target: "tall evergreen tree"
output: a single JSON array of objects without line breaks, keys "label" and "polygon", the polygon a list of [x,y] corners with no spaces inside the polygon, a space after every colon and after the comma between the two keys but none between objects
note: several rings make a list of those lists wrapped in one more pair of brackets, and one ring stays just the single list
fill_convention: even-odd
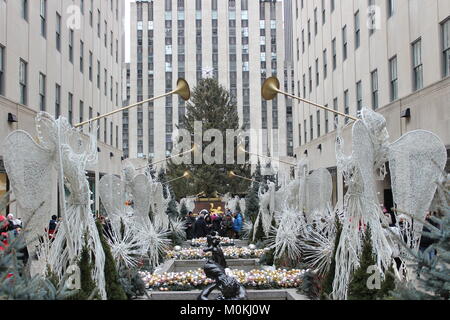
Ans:
[{"label": "tall evergreen tree", "polygon": [[158,181],[163,184],[163,194],[165,198],[169,197],[170,195],[170,200],[168,204],[168,206],[166,210],[166,213],[170,218],[175,219],[179,216],[179,212],[178,211],[174,193],[171,184],[171,183],[166,182],[168,181],[165,169],[161,168],[158,174]]},{"label": "tall evergreen tree", "polygon": [[119,280],[119,275],[117,270],[116,265],[109,246],[104,236],[104,231],[102,226],[97,220],[96,224],[99,235],[105,255],[105,264],[104,268],[106,288],[107,300],[127,300],[127,296]]},{"label": "tall evergreen tree", "polygon": [[249,218],[254,224],[259,212],[259,198],[258,193],[262,179],[261,172],[261,165],[258,159],[258,161],[256,168],[252,175],[252,182],[248,189],[247,195],[245,199],[246,204],[245,207],[245,216]]},{"label": "tall evergreen tree", "polygon": [[330,266],[324,278],[323,279],[321,291],[321,300],[325,299],[330,298],[331,295],[333,282],[335,275],[336,260],[335,259],[336,253],[339,243],[342,230],[342,225],[337,214],[336,214],[335,218],[336,234],[333,252],[331,261]]},{"label": "tall evergreen tree", "polygon": [[[234,164],[226,164],[227,151],[226,148],[226,130],[231,129],[237,131],[239,128],[239,120],[236,105],[231,98],[229,92],[214,79],[209,78],[200,80],[192,92],[191,102],[186,105],[186,116],[180,120],[180,129],[185,129],[191,134],[192,140],[194,135],[194,123],[201,120],[203,133],[209,129],[216,129],[220,131],[222,135],[221,141],[213,141],[219,143],[223,149],[223,155],[222,164],[206,164],[203,158],[202,164],[194,164],[194,153],[191,154],[191,163],[178,165],[172,161],[168,161],[168,175],[171,180],[181,176],[187,169],[191,174],[191,179],[181,179],[174,181],[173,185],[178,199],[187,195],[194,195],[204,191],[207,197],[212,197],[216,192],[224,194],[230,190],[237,193],[245,191],[248,185],[247,181],[229,176],[229,171],[232,171],[239,175],[249,176],[250,172],[250,165],[242,164],[237,164],[237,141],[234,141],[233,150]],[[213,142],[202,142],[202,151],[205,151],[206,147]]]},{"label": "tall evergreen tree", "polygon": [[364,235],[363,246],[360,260],[360,264],[351,277],[348,290],[348,300],[376,300],[377,295],[379,290],[374,289],[370,289],[367,285],[368,278],[372,275],[366,272],[370,266],[376,265],[375,257],[374,257],[371,239],[371,233],[370,228],[368,225],[366,231]]},{"label": "tall evergreen tree", "polygon": [[[81,252],[80,258],[78,262],[78,266],[80,270],[80,281],[81,287],[79,291],[74,295],[71,296],[67,299],[72,300],[88,300],[91,296],[94,293],[94,296],[95,299],[100,299],[100,296],[96,287],[96,285],[92,277],[93,267],[93,262],[90,256],[90,253],[88,243],[85,236],[85,242]],[[95,291],[98,293],[93,292]]]}]

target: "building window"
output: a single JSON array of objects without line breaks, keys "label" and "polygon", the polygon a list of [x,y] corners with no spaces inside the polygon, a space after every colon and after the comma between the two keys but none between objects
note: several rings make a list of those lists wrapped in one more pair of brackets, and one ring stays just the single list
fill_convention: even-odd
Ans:
[{"label": "building window", "polygon": [[110,125],[110,145],[113,146],[113,124],[111,120]]},{"label": "building window", "polygon": [[321,135],[321,130],[320,126],[321,128],[320,114],[320,110],[318,110],[316,111],[317,115],[317,137],[320,137]]},{"label": "building window", "polygon": [[360,80],[356,85],[356,95],[357,105],[357,109],[359,112],[362,108],[363,101],[362,98],[362,83]]},{"label": "building window", "polygon": [[119,147],[119,137],[118,139],[119,135],[119,128],[116,124],[116,134],[115,139],[116,137],[115,141],[115,145],[117,150]]},{"label": "building window", "polygon": [[360,19],[359,12],[360,11],[356,12],[354,17],[355,31],[355,50],[359,48],[360,46]]},{"label": "building window", "polygon": [[107,120],[105,117],[104,122],[104,127],[103,125],[104,133],[104,137],[103,141],[106,145],[107,143]]},{"label": "building window", "polygon": [[423,69],[421,53],[421,39],[418,40],[412,44],[413,60],[413,90],[415,91],[423,88]]},{"label": "building window", "polygon": [[320,81],[319,76],[319,59],[316,59],[315,63],[316,71],[316,86],[319,86]]},{"label": "building window", "polygon": [[[93,108],[91,107],[89,107],[89,111],[88,115],[89,119],[88,117],[89,120],[93,118]],[[89,133],[93,132],[92,131],[92,123],[90,123],[89,126]]]},{"label": "building window", "polygon": [[313,115],[310,115],[310,140],[311,142],[314,138],[313,131],[314,131],[313,126]]},{"label": "building window", "polygon": [[390,100],[393,101],[397,99],[398,97],[398,83],[397,62],[397,56],[395,56],[389,60],[389,64],[390,82]]},{"label": "building window", "polygon": [[5,48],[2,46],[0,46],[0,94],[3,95],[4,93],[4,64],[5,64],[4,60],[5,52]]},{"label": "building window", "polygon": [[323,71],[324,79],[328,78],[327,77],[327,50],[326,48],[323,52]]},{"label": "building window", "polygon": [[27,64],[24,60],[20,59],[19,71],[19,75],[20,95],[20,103],[26,105],[27,103]]},{"label": "building window", "polygon": [[302,31],[302,53],[305,53],[305,43],[304,28]]},{"label": "building window", "polygon": [[343,60],[344,62],[347,58],[347,30],[345,25],[342,30],[343,49]]},{"label": "building window", "polygon": [[100,76],[100,72],[101,66],[100,68],[100,63],[101,62],[97,61],[97,88],[100,89],[100,81],[101,83]]},{"label": "building window", "polygon": [[44,74],[40,73],[39,74],[39,99],[40,111],[45,111],[46,109],[46,77]]},{"label": "building window", "polygon": [[[338,126],[338,114],[335,113],[334,116],[333,120],[334,124],[334,129],[336,130]],[[338,97],[334,98],[333,103],[333,110],[338,111],[338,98],[336,98]]]},{"label": "building window", "polygon": [[21,0],[21,15],[24,20],[28,21],[28,0]]},{"label": "building window", "polygon": [[[79,123],[82,123],[84,120],[84,102],[80,100],[79,105]],[[82,128],[83,130],[83,127]]]},{"label": "building window", "polygon": [[311,44],[311,35],[310,24],[310,20],[307,21],[307,26],[308,40],[308,44]]},{"label": "building window", "polygon": [[61,113],[60,100],[61,102],[61,88],[59,84],[56,84],[55,87],[55,118],[59,118],[59,117]]},{"label": "building window", "polygon": [[56,48],[59,52],[61,49],[61,17],[57,12],[56,14]]},{"label": "building window", "polygon": [[312,90],[312,67],[309,67],[309,91],[311,94]]},{"label": "building window", "polygon": [[332,41],[332,60],[333,70],[335,70],[337,66],[337,56],[336,43],[336,39],[335,37]]},{"label": "building window", "polygon": [[372,107],[374,110],[378,108],[379,104],[378,91],[378,72],[379,71],[375,70],[371,73],[371,82],[372,100]]},{"label": "building window", "polygon": [[303,127],[304,131],[304,140],[305,144],[306,144],[308,140],[307,139],[307,121],[308,120],[304,119]]},{"label": "building window", "polygon": [[69,92],[68,95],[68,120],[71,125],[73,125],[73,94]]},{"label": "building window", "polygon": [[46,35],[46,17],[47,5],[47,1],[45,0],[40,0],[40,11],[41,29],[41,34],[45,39]]},{"label": "building window", "polygon": [[74,36],[74,32],[71,28],[69,31],[69,61],[73,63],[73,46]]},{"label": "building window", "polygon": [[302,144],[302,133],[301,124],[298,124],[298,130],[299,146],[303,145]]},{"label": "building window", "polygon": [[318,21],[317,12],[317,8],[315,8],[314,11],[314,30],[316,36],[318,32]]},{"label": "building window", "polygon": [[84,71],[84,45],[83,41],[80,41],[80,72],[83,73]]},{"label": "building window", "polygon": [[442,28],[443,58],[443,76],[445,77],[450,75],[450,18],[443,22],[442,24]]},{"label": "building window", "polygon": [[107,96],[107,69],[104,69],[104,95]]},{"label": "building window", "polygon": [[[344,93],[344,113],[348,115],[350,110],[349,103],[349,93],[347,89]],[[350,119],[346,117],[345,120],[345,124],[347,124],[349,120]]]},{"label": "building window", "polygon": [[303,74],[303,98],[307,97],[306,96],[306,76],[307,75]]},{"label": "building window", "polygon": [[107,30],[108,32],[107,27],[107,22],[105,19],[104,24],[104,47],[107,48]]},{"label": "building window", "polygon": [[97,34],[98,38],[100,38],[101,30],[101,14],[99,8],[97,11],[98,20],[97,21]]},{"label": "building window", "polygon": [[93,55],[91,51],[89,51],[89,80],[92,81],[93,71]]},{"label": "building window", "polygon": [[395,11],[395,0],[387,0],[387,16],[388,18],[394,15]]},{"label": "building window", "polygon": [[[329,131],[329,124],[328,111],[325,110],[324,112],[325,124],[325,133],[326,135]],[[324,106],[328,108],[328,104],[327,104]]]},{"label": "building window", "polygon": [[326,21],[326,15],[325,0],[322,0],[322,24],[324,25]]},{"label": "building window", "polygon": [[335,9],[335,0],[330,0],[331,11],[332,13]]}]

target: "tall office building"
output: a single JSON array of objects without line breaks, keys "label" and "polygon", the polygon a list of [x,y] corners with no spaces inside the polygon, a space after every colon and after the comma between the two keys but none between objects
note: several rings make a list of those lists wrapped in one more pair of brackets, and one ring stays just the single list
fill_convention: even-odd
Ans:
[{"label": "tall office building", "polygon": [[[16,0],[12,1],[0,1],[0,123],[0,143],[12,130],[21,129],[27,131],[35,138],[36,134],[34,119],[38,111],[45,111],[57,117],[61,114],[74,124],[113,110],[122,105],[122,96],[121,91],[124,48],[124,33],[123,29],[124,1],[114,0],[103,1],[85,0]],[[120,173],[121,163],[121,134],[122,128],[121,113],[102,119],[97,124],[99,159],[97,166],[87,169],[95,203],[92,208],[98,210],[100,206],[96,186],[101,176],[107,173]],[[2,148],[0,148],[0,195],[10,188],[2,160]],[[56,212],[56,180],[54,184],[55,191],[52,212]],[[89,126],[83,126],[84,133],[90,131]]]},{"label": "tall office building", "polygon": [[[202,77],[213,77],[229,90],[237,103],[240,123],[248,128],[265,130],[260,139],[250,139],[250,147],[255,153],[285,156],[289,150],[286,141],[286,108],[284,98],[268,102],[261,99],[261,85],[263,80],[272,75],[277,75],[281,80],[285,79],[283,60],[284,54],[283,7],[281,1],[231,0],[201,0],[191,1],[181,0],[145,1],[141,0],[131,4],[131,21],[130,104],[175,89],[177,78],[183,77],[188,81],[192,89]],[[177,96],[170,96],[165,98],[129,111],[127,115],[128,136],[124,136],[124,141],[128,141],[128,157],[150,157],[154,159],[164,159],[173,148],[172,135],[175,126],[185,114],[185,102]]]},{"label": "tall office building", "polygon": [[[391,143],[408,131],[419,129],[429,130],[439,136],[449,150],[450,144],[450,114],[449,110],[450,90],[450,1],[394,0],[345,1],[329,0],[295,0],[292,12],[294,45],[294,80],[299,96],[353,116],[363,107],[371,108],[382,114],[386,119]],[[343,130],[347,154],[351,152],[351,121],[310,105],[295,101],[294,106],[294,133],[295,153],[298,158],[308,156],[310,169],[322,167],[329,168],[333,177],[334,202],[343,197],[344,187],[341,174],[336,169],[335,147],[336,129],[335,121],[346,126]],[[392,197],[388,175],[378,186],[378,196],[388,209],[392,207]]]}]

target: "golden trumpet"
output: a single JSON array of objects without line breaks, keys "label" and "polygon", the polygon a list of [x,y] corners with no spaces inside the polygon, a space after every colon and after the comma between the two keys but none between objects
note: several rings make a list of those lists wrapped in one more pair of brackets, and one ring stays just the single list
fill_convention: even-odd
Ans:
[{"label": "golden trumpet", "polygon": [[175,90],[161,95],[144,100],[140,102],[123,107],[102,115],[93,118],[83,122],[79,123],[74,126],[76,128],[97,120],[128,109],[159,99],[170,95],[177,94],[181,97],[186,101],[190,99],[190,90],[189,85],[185,79],[179,78],[177,82],[177,86]]},{"label": "golden trumpet", "polygon": [[270,100],[274,99],[277,95],[279,93],[300,101],[314,106],[331,112],[356,121],[359,119],[349,115],[329,108],[324,106],[305,99],[301,98],[280,90],[280,84],[279,80],[275,77],[269,77],[264,81],[261,91],[262,97],[266,100]]}]

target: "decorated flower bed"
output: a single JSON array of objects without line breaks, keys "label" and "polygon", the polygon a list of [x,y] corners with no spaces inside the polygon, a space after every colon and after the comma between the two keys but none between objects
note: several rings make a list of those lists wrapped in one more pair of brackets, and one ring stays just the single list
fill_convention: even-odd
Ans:
[{"label": "decorated flower bed", "polygon": [[[167,251],[166,259],[187,260],[200,260],[206,258],[211,257],[212,253],[210,252],[203,252],[203,249],[199,248],[184,248],[178,251],[173,250]],[[230,247],[226,247],[222,249],[226,259],[251,259],[260,258],[264,254],[267,249],[254,249],[246,248]]]},{"label": "decorated flower bed", "polygon": [[[191,240],[191,246],[196,247],[206,246],[207,244],[207,238],[205,237],[201,238],[195,238]],[[223,246],[233,246],[235,245],[234,240],[227,237],[219,237],[220,239],[220,245]]]},{"label": "decorated flower bed", "polygon": [[[252,270],[248,272],[240,270],[230,270],[229,274],[235,278],[248,289],[278,289],[295,288],[299,287],[302,281],[302,276],[308,270],[293,269],[291,270],[281,269],[275,270]],[[152,290],[167,291],[186,291],[198,289],[202,289],[207,285],[214,282],[214,281],[206,277],[202,269],[198,269],[184,272],[156,274],[152,274],[148,272],[141,272],[140,274],[148,289]]]}]

